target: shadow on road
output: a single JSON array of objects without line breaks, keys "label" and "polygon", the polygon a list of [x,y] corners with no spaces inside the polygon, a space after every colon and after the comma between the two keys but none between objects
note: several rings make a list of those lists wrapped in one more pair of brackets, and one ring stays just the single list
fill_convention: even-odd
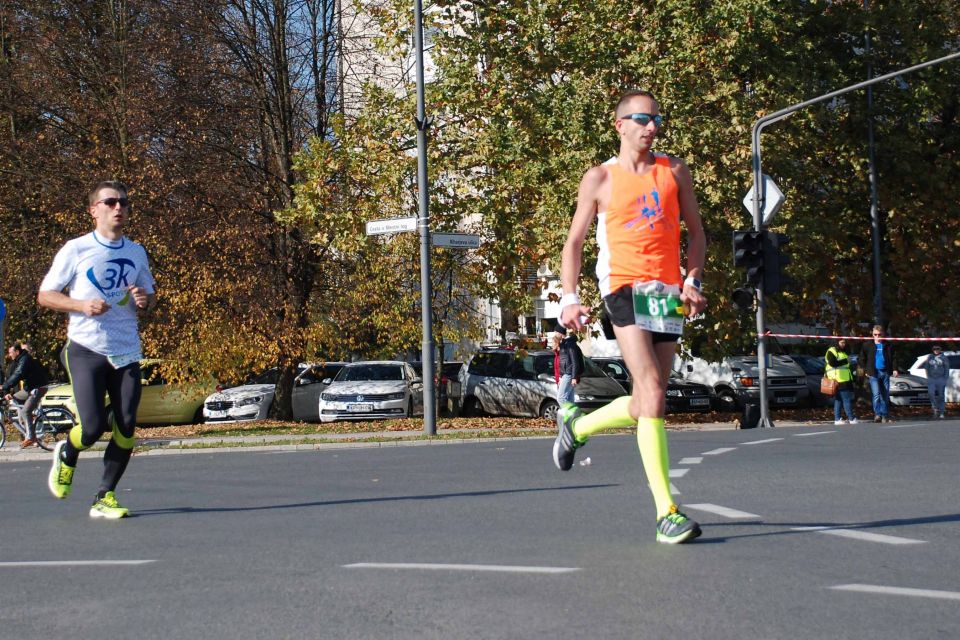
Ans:
[{"label": "shadow on road", "polygon": [[424,501],[457,498],[470,498],[536,492],[569,491],[615,487],[620,485],[612,483],[582,485],[559,487],[537,487],[517,489],[492,490],[404,496],[391,496],[278,504],[258,506],[214,507],[176,507],[138,510],[130,515],[136,517],[144,517],[173,514],[212,513],[277,510],[357,504],[408,501]]}]

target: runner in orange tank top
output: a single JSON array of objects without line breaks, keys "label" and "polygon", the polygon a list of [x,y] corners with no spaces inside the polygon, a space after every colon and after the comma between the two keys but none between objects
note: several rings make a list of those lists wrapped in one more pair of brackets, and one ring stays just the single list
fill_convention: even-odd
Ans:
[{"label": "runner in orange tank top", "polygon": [[[597,220],[598,259],[597,272],[606,315],[611,320],[621,353],[634,382],[631,396],[620,398],[586,416],[574,404],[564,404],[558,414],[558,435],[553,448],[554,463],[561,471],[572,467],[576,451],[594,434],[607,429],[636,425],[638,446],[656,507],[656,541],[671,544],[688,542],[701,534],[699,525],[679,510],[670,492],[669,461],[664,420],[666,389],[682,324],[679,319],[652,321],[643,310],[648,302],[651,316],[661,307],[675,309],[678,298],[692,317],[703,312],[707,304],[700,285],[705,258],[705,237],[690,171],[682,160],[653,153],[652,146],[662,122],[657,101],[648,91],[629,91],[620,98],[615,111],[615,126],[621,141],[617,158],[587,171],[581,180],[576,209],[562,254],[561,277],[563,292],[560,323],[569,328],[580,329],[592,309],[581,304],[576,292],[581,269],[583,244],[592,223]],[[681,275],[680,223],[687,227],[686,278]]]}]

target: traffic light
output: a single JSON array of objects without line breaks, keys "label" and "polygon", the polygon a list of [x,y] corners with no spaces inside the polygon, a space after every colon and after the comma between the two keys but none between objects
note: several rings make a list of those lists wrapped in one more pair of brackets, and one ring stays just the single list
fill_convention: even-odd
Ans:
[{"label": "traffic light", "polygon": [[763,243],[763,290],[765,294],[773,294],[779,292],[793,281],[783,272],[783,267],[791,262],[790,256],[786,253],[785,248],[791,239],[787,235],[773,232],[764,232]]},{"label": "traffic light", "polygon": [[733,232],[733,244],[734,266],[744,268],[746,272],[746,283],[755,288],[760,288],[764,280],[763,273],[764,269],[763,240],[766,232],[747,230],[738,230]]}]

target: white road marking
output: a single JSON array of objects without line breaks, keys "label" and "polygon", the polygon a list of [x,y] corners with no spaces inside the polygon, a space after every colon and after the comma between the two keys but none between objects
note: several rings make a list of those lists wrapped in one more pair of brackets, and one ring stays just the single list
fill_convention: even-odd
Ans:
[{"label": "white road marking", "polygon": [[377,563],[362,562],[342,566],[346,568],[358,568],[404,570],[437,570],[518,573],[561,574],[579,571],[579,568],[561,567],[526,566],[498,565],[468,564],[411,563]]},{"label": "white road marking", "polygon": [[681,494],[681,491],[672,483],[670,483],[670,490],[672,495],[677,495]]},{"label": "white road marking", "polygon": [[0,562],[0,568],[31,567],[55,567],[78,566],[130,566],[148,564],[157,561],[153,559],[146,560],[62,560],[40,561],[20,561]]},{"label": "white road marking", "polygon": [[924,423],[907,423],[903,424],[896,424],[892,425],[888,424],[881,427],[883,429],[913,428],[912,427],[924,426]]},{"label": "white road marking", "polygon": [[808,433],[794,434],[793,433],[794,437],[802,437],[815,436],[834,433],[837,431],[835,429],[830,431],[821,431]]},{"label": "white road marking", "polygon": [[700,457],[685,457],[680,460],[678,464],[700,464],[704,458]]},{"label": "white road marking", "polygon": [[702,455],[719,455],[728,452],[736,450],[736,447],[724,447],[705,452],[702,453]]},{"label": "white road marking", "polygon": [[960,593],[947,591],[909,588],[884,586],[880,585],[852,584],[831,586],[829,589],[868,593],[872,593],[888,595],[899,595],[913,597],[918,597],[931,598],[960,601]]},{"label": "white road marking", "polygon": [[734,509],[713,504],[705,503],[700,504],[684,504],[684,508],[692,509],[711,513],[732,519],[747,519],[760,518],[761,516],[747,512]]},{"label": "white road marking", "polygon": [[798,531],[810,531],[865,541],[896,545],[917,544],[922,544],[927,541],[874,533],[859,530],[855,530],[822,526],[814,526],[810,527],[796,527],[791,529]]},{"label": "white road marking", "polygon": [[681,478],[689,472],[690,468],[682,468],[680,469],[669,469],[669,478]]},{"label": "white road marking", "polygon": [[766,439],[754,441],[744,442],[739,444],[746,445],[752,445],[768,443],[780,441],[785,438],[769,438],[771,439]]}]

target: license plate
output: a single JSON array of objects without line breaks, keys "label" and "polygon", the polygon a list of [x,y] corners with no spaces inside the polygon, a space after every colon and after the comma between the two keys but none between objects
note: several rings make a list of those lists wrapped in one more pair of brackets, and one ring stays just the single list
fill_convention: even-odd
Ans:
[{"label": "license plate", "polygon": [[710,404],[710,398],[692,398],[690,401],[691,406],[706,406]]},{"label": "license plate", "polygon": [[787,396],[783,397],[778,397],[774,399],[778,403],[791,404],[796,402],[796,398],[792,396]]},{"label": "license plate", "polygon": [[347,411],[354,413],[371,412],[373,409],[373,405],[369,403],[356,403],[352,404],[347,404]]},{"label": "license plate", "polygon": [[208,417],[212,418],[216,418],[225,417],[227,413],[226,411],[216,410],[208,410],[207,413]]}]

